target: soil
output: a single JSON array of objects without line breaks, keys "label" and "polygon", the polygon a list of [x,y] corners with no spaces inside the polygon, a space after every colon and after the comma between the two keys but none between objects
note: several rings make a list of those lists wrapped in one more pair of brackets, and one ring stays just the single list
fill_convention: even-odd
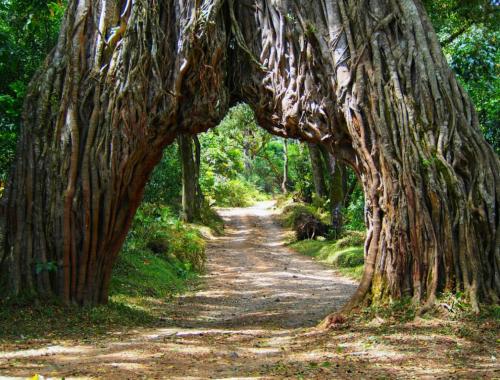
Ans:
[{"label": "soil", "polygon": [[332,269],[288,249],[284,243],[284,230],[274,222],[273,202],[262,202],[251,208],[219,209],[226,223],[226,234],[209,241],[207,271],[196,291],[178,297],[166,305],[161,317],[164,327],[119,332],[90,344],[71,339],[56,341],[17,350],[0,348],[0,375],[23,378],[39,374],[56,378],[155,379],[292,379],[489,378],[500,377],[496,342],[480,336],[458,336],[455,332],[460,326],[434,320],[418,320],[410,323],[388,324],[380,319],[361,325],[348,320],[336,330],[321,331],[314,328],[325,316],[341,307],[355,291],[357,283],[338,274]]}]

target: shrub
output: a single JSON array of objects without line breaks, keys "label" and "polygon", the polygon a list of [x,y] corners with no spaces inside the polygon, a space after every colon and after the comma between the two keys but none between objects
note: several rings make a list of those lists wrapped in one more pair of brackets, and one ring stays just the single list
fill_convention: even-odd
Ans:
[{"label": "shrub", "polygon": [[304,213],[299,215],[294,221],[294,228],[297,240],[313,239],[320,236],[326,236],[328,232],[328,226],[320,221],[317,217],[308,213]]},{"label": "shrub", "polygon": [[298,219],[307,215],[312,217],[316,217],[314,208],[312,206],[301,203],[290,203],[283,208],[282,212],[282,216],[281,220],[283,225],[290,228],[296,225]]},{"label": "shrub", "polygon": [[233,179],[217,182],[213,187],[213,197],[217,206],[228,207],[246,207],[251,205],[260,200],[264,200],[265,196],[253,185],[241,179]]}]

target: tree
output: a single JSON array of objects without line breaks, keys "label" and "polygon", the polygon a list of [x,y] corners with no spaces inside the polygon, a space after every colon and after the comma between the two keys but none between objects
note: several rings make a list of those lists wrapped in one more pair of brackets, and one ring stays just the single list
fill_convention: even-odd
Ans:
[{"label": "tree", "polygon": [[321,151],[324,161],[328,171],[329,179],[329,195],[331,214],[331,222],[333,229],[337,235],[340,233],[343,226],[342,213],[342,209],[344,205],[347,183],[345,169],[328,150],[323,147]]},{"label": "tree", "polygon": [[[344,205],[347,183],[344,169],[337,161],[331,152],[327,150],[324,146],[311,143],[308,144],[314,183],[317,197],[324,197],[328,196],[330,202],[331,218],[331,224],[336,234],[340,233],[342,226],[342,209]],[[328,194],[327,194],[324,176],[325,168],[328,176]]]},{"label": "tree", "polygon": [[5,0],[0,2],[0,197],[2,193],[3,184],[7,179],[10,166],[14,157],[20,117],[24,97],[26,92],[27,84],[40,64],[56,43],[59,26],[64,9],[63,1]]},{"label": "tree", "polygon": [[283,154],[283,173],[281,186],[281,190],[283,194],[287,194],[288,174],[289,170],[288,155],[288,141],[284,139],[284,146],[283,144],[284,149]]},{"label": "tree", "polygon": [[308,146],[314,185],[316,195],[321,198],[327,196],[326,186],[324,176],[324,170],[322,158],[322,153],[320,149],[317,145],[313,143],[309,143]]},{"label": "tree", "polygon": [[[371,302],[408,295],[430,306],[440,290],[465,291],[476,309],[479,301],[496,302],[500,293],[500,161],[482,135],[472,103],[449,68],[420,0],[324,1],[217,0],[198,2],[108,2],[101,0],[71,0],[64,19],[58,44],[32,82],[27,96],[15,170],[6,191],[5,260],[11,293],[55,294],[68,302],[85,303],[106,302],[112,267],[141,198],[144,186],[164,147],[172,142],[179,132],[196,133],[216,125],[230,104],[243,99],[254,109],[261,126],[278,135],[324,144],[338,159],[351,166],[361,179],[365,193],[368,227],[365,274],[348,308],[370,298]],[[50,262],[57,264],[57,271],[34,270]]]},{"label": "tree", "polygon": [[196,136],[180,134],[177,138],[179,147],[180,159],[182,170],[182,211],[181,216],[182,220],[192,223],[200,218],[200,211],[202,204],[202,199],[203,195],[201,191],[199,182],[200,172],[200,145]]},{"label": "tree", "polygon": [[500,37],[498,26],[500,22],[500,7],[498,2],[487,0],[471,0],[467,1],[455,0],[425,0],[424,2],[448,60],[459,80],[471,97],[476,106],[480,125],[487,140],[494,148],[497,154],[500,154],[500,129],[497,124],[500,117],[499,97],[496,95],[500,92],[499,57],[499,46],[497,42]]}]

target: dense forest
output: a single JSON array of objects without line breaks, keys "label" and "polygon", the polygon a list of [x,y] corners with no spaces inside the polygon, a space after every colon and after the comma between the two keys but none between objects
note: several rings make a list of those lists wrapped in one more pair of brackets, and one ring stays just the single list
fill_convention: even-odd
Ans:
[{"label": "dense forest", "polygon": [[[357,310],[356,323],[406,323],[441,306],[470,323],[498,323],[500,260],[500,48],[500,4],[492,0],[372,1],[366,13],[358,1],[316,1],[302,8],[297,1],[228,1],[172,2],[163,6],[143,2],[0,0],[0,261],[3,310],[0,314],[0,344],[24,336],[31,340],[41,334],[38,318],[56,339],[113,332],[119,326],[155,326],[167,320],[158,304],[176,305],[173,299],[200,285],[200,277],[211,274],[209,253],[237,250],[217,246],[219,239],[244,239],[234,230],[247,231],[256,241],[274,228],[255,218],[268,213],[284,232],[286,248],[327,266],[359,286],[344,300],[342,313]],[[333,313],[321,325],[336,328],[346,325],[344,314]],[[308,367],[312,374],[330,368],[327,360]],[[281,378],[300,373],[287,367]],[[477,334],[489,328],[477,325]],[[283,295],[272,302],[283,303]]]}]

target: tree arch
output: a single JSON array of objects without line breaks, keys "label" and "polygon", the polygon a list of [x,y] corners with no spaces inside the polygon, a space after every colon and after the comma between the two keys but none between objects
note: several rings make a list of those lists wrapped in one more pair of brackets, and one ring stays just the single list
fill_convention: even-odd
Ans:
[{"label": "tree arch", "polygon": [[[160,158],[163,147],[169,144],[180,131],[197,133],[216,125],[231,103],[242,99],[253,107],[261,125],[273,133],[325,145],[336,157],[352,166],[362,180],[368,207],[369,234],[365,245],[366,269],[360,286],[349,307],[368,297],[374,300],[412,295],[417,302],[432,303],[439,290],[466,290],[475,308],[480,300],[497,302],[500,291],[500,161],[481,135],[473,106],[449,69],[420,0],[317,0],[304,3],[297,0],[179,0],[161,1],[129,0],[70,0],[58,44],[32,82],[26,102],[18,156],[4,202],[3,260],[12,293],[28,292],[43,295],[55,294],[67,302],[86,304],[106,302],[112,266],[123,243],[149,174]],[[57,263],[56,272],[33,269],[47,263]]]}]

